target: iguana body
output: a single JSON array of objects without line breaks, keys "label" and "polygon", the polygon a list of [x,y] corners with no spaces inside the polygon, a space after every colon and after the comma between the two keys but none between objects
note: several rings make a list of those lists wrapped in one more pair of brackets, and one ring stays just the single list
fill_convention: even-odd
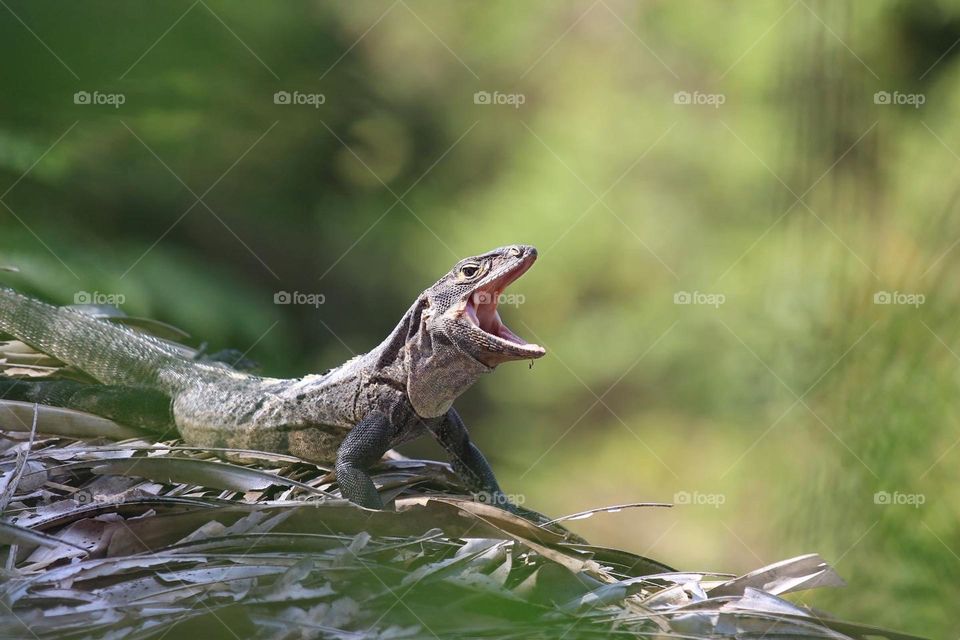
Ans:
[{"label": "iguana body", "polygon": [[454,468],[470,488],[501,504],[506,502],[487,463],[472,442],[451,403],[480,376],[506,361],[540,358],[546,352],[539,346],[523,341],[502,324],[496,309],[500,293],[531,266],[537,255],[533,246],[515,245],[463,260],[415,301],[389,336],[378,347],[324,374],[292,379],[263,378],[218,364],[191,360],[170,343],[68,308],[55,307],[0,288],[0,329],[113,387],[135,387],[169,398],[172,418],[183,439],[192,446],[255,449],[296,455],[313,462],[334,464],[343,496],[363,506],[380,509],[382,502],[366,470],[390,448],[428,432],[452,455]]}]

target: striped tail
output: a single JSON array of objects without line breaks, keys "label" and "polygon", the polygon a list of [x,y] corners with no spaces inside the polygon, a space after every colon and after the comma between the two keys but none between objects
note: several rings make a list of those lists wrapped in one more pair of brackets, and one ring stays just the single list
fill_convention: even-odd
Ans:
[{"label": "striped tail", "polygon": [[40,351],[56,358],[85,372],[102,383],[114,385],[142,385],[170,393],[180,390],[206,373],[218,372],[223,375],[222,369],[193,361],[185,357],[173,346],[159,339],[70,308],[53,306],[28,297],[6,288],[0,288],[0,331],[10,334]]}]

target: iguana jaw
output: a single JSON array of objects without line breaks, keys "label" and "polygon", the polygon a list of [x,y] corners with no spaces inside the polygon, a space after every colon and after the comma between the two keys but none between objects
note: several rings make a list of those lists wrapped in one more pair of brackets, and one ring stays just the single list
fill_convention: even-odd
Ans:
[{"label": "iguana jaw", "polygon": [[470,338],[481,347],[479,359],[491,367],[506,361],[535,359],[545,355],[545,349],[539,345],[528,342],[519,336],[503,323],[498,310],[501,295],[508,286],[524,274],[535,262],[537,254],[533,247],[522,248],[511,249],[520,255],[511,255],[509,262],[487,275],[481,283],[470,292],[458,307],[457,311]]}]

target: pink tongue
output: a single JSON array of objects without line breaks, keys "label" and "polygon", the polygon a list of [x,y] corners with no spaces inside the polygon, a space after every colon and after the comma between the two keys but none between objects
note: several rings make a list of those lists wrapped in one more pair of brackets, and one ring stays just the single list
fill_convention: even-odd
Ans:
[{"label": "pink tongue", "polygon": [[518,336],[514,333],[505,325],[499,322],[499,326],[497,329],[497,334],[502,338],[511,342],[513,342],[519,345],[528,345],[527,341]]},{"label": "pink tongue", "polygon": [[527,341],[518,336],[514,333],[504,324],[503,324],[498,312],[495,311],[491,323],[482,329],[505,340],[522,346],[528,344]]}]

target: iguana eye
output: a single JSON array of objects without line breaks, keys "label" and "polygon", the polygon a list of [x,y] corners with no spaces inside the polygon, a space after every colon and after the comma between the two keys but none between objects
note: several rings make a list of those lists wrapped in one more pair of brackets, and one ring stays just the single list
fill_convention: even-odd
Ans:
[{"label": "iguana eye", "polygon": [[466,279],[471,279],[477,276],[480,271],[480,267],[475,264],[468,264],[461,267],[460,272]]}]

